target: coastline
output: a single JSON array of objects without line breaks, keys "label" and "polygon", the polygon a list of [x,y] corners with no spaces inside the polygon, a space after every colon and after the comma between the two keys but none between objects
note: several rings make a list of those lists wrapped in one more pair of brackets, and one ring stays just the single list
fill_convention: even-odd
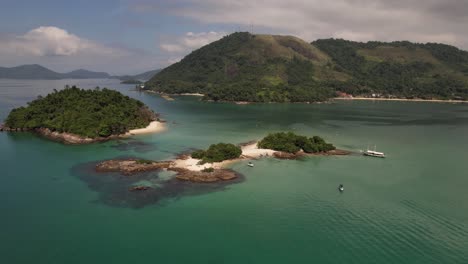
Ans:
[{"label": "coastline", "polygon": [[[157,170],[167,170],[176,172],[175,178],[184,181],[209,183],[221,181],[229,181],[238,177],[238,174],[226,167],[231,164],[237,162],[265,157],[273,157],[279,159],[297,159],[306,156],[316,156],[347,155],[352,152],[341,150],[335,150],[327,152],[315,153],[306,153],[302,152],[294,153],[288,153],[267,149],[258,148],[257,142],[250,142],[245,144],[241,144],[242,153],[239,158],[218,162],[199,164],[201,160],[193,158],[189,155],[184,154],[177,157],[175,159],[162,161],[144,160],[134,158],[126,159],[118,159],[103,161],[96,165],[96,171],[101,172],[112,171],[121,173],[127,176],[141,172]],[[135,190],[147,190],[147,188],[141,188]]]},{"label": "coastline", "polygon": [[134,129],[124,134],[118,135],[112,135],[108,137],[100,137],[92,138],[84,137],[71,133],[61,133],[56,131],[52,131],[47,128],[25,129],[14,129],[8,128],[1,126],[0,131],[9,132],[32,132],[36,133],[41,136],[56,142],[61,142],[65,144],[78,145],[85,144],[89,144],[99,142],[104,142],[109,140],[123,138],[127,138],[134,135],[138,135],[154,133],[158,133],[167,129],[163,122],[157,121],[152,121],[148,126],[144,128]]},{"label": "coastline", "polygon": [[134,129],[131,130],[125,134],[125,136],[140,135],[145,134],[158,133],[166,130],[166,128],[167,128],[163,122],[157,121],[152,121],[148,126],[144,128]]},{"label": "coastline", "polygon": [[468,101],[462,100],[452,100],[432,99],[415,99],[395,98],[378,98],[358,97],[336,97],[331,99],[332,100],[357,100],[378,101],[392,101],[413,102],[421,102],[442,103],[468,103]]},{"label": "coastline", "polygon": [[172,167],[185,169],[193,171],[200,171],[207,168],[222,169],[226,166],[233,163],[244,160],[261,158],[262,157],[273,157],[276,151],[269,149],[261,149],[257,147],[257,141],[248,145],[241,146],[242,153],[240,157],[236,159],[227,160],[219,162],[210,163],[206,163],[202,165],[197,164],[202,160],[199,159],[195,159],[189,156],[186,158],[180,158],[173,161]]}]

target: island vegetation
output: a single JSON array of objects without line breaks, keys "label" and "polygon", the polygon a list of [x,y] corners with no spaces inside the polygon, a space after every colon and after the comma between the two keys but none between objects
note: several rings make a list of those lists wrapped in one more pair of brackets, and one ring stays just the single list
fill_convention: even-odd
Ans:
[{"label": "island vegetation", "polygon": [[142,81],[133,79],[128,79],[130,80],[125,80],[121,81],[121,84],[140,84],[144,83]]},{"label": "island vegetation", "polygon": [[242,153],[241,148],[233,144],[227,143],[220,143],[216,144],[211,144],[207,150],[196,150],[191,154],[192,158],[201,160],[201,164],[207,163],[220,162],[226,160],[234,159],[239,158]]},{"label": "island vegetation", "polygon": [[331,151],[337,149],[332,144],[328,143],[322,138],[318,136],[308,137],[296,134],[292,132],[281,132],[270,134],[263,138],[258,144],[258,148],[270,149],[283,152],[292,153],[296,153],[302,150],[306,153],[318,153]]},{"label": "island vegetation", "polygon": [[329,39],[319,40],[309,43],[292,36],[256,35],[245,32],[237,32],[192,52],[182,60],[162,70],[146,83],[145,88],[168,94],[195,93],[205,94],[204,99],[218,101],[277,102],[308,102],[325,101],[341,93],[354,96],[392,98],[451,99],[468,100],[468,53],[452,46],[432,43],[422,44],[406,42],[370,42],[364,43],[348,41],[340,39]]},{"label": "island vegetation", "polygon": [[75,86],[71,87],[67,87],[60,91],[54,90],[54,92],[44,97],[39,96],[36,100],[29,102],[27,106],[14,109],[10,112],[5,122],[5,126],[12,130],[29,130],[40,131],[44,130],[61,133],[68,133],[80,136],[86,138],[91,138],[106,137],[123,134],[132,129],[147,127],[151,122],[157,118],[156,114],[147,107],[141,102],[124,95],[119,92],[105,88],[101,89],[98,87],[92,90],[81,89]]}]

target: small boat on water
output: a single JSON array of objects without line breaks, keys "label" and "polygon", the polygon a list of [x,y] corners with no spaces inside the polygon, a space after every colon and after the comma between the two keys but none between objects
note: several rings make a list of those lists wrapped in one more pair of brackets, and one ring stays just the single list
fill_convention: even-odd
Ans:
[{"label": "small boat on water", "polygon": [[376,151],[376,147],[374,147],[374,150],[370,150],[369,147],[365,152],[364,150],[363,155],[367,156],[376,157],[385,158],[385,154],[382,152],[378,152]]},{"label": "small boat on water", "polygon": [[343,184],[340,184],[338,188],[339,191],[342,192],[344,191],[344,187]]},{"label": "small boat on water", "polygon": [[254,167],[254,164],[251,162],[250,161],[247,165],[250,167]]}]

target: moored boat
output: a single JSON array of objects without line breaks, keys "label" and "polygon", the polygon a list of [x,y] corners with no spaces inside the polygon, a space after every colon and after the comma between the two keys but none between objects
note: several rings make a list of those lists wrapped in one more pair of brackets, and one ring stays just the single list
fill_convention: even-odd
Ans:
[{"label": "moored boat", "polygon": [[376,148],[374,147],[374,150],[369,150],[369,147],[364,153],[363,151],[363,155],[368,156],[376,157],[385,158],[385,154],[383,152],[379,152],[375,150]]}]

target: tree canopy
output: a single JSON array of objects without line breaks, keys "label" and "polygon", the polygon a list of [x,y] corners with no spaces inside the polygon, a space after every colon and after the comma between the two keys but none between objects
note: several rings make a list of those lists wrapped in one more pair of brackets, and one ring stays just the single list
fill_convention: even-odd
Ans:
[{"label": "tree canopy", "polygon": [[105,137],[112,135],[122,134],[132,129],[146,127],[151,121],[155,119],[155,114],[141,102],[124,95],[114,90],[97,88],[92,90],[81,89],[75,86],[71,87],[66,86],[65,89],[51,93],[44,97],[39,96],[36,100],[28,103],[28,106],[14,109],[10,112],[6,120],[5,125],[11,128],[31,129],[40,128],[47,128],[54,131],[71,133],[90,138]]},{"label": "tree canopy", "polygon": [[338,91],[357,96],[370,96],[377,93],[379,97],[458,99],[468,100],[468,52],[456,48],[448,45],[431,43],[421,44],[404,41],[386,43],[373,41],[365,43],[336,39],[323,39],[309,43],[291,36],[253,35],[244,31],[232,34],[192,52],[182,60],[162,70],[146,83],[146,87],[160,92],[173,94],[184,93],[203,93],[206,100],[225,101],[275,102],[307,102],[324,101],[335,96]]},{"label": "tree canopy", "polygon": [[241,148],[235,145],[228,143],[220,143],[216,144],[211,144],[207,150],[198,150],[193,152],[191,156],[194,158],[202,160],[202,163],[206,163],[219,162],[226,160],[238,158],[242,153]]},{"label": "tree canopy", "polygon": [[292,132],[281,132],[269,134],[265,137],[258,143],[258,147],[262,148],[269,149],[291,153],[295,153],[301,150],[307,153],[312,153],[325,152],[336,149],[333,145],[325,142],[325,140],[318,136],[308,137],[296,134]]}]

